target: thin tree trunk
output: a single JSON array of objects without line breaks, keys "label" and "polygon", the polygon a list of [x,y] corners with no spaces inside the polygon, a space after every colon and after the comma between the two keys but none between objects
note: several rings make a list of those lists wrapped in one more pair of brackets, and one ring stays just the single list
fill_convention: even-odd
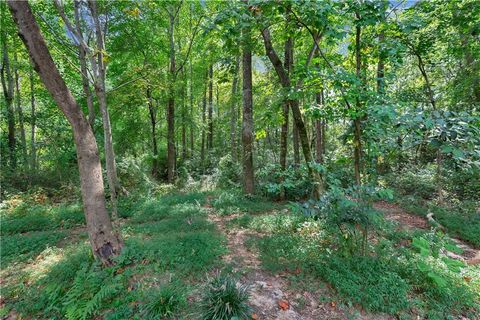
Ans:
[{"label": "thin tree trunk", "polygon": [[106,69],[104,62],[104,55],[105,49],[103,35],[98,15],[97,4],[95,0],[89,0],[88,2],[95,27],[97,48],[97,68],[98,76],[95,82],[95,90],[98,100],[99,106],[102,116],[104,135],[105,161],[111,201],[112,207],[112,216],[113,220],[116,220],[118,215],[117,208],[117,190],[119,189],[119,185],[116,170],[115,156],[113,146],[111,124],[109,114],[107,107],[107,102],[105,88]]},{"label": "thin tree trunk", "polygon": [[[354,127],[354,138],[353,142],[354,146],[354,167],[355,181],[357,185],[361,185],[361,180],[362,162],[361,155],[362,149],[361,138],[362,134],[361,129],[361,119],[358,114],[362,108],[362,104],[360,98],[357,93],[356,103],[357,113],[354,119],[353,123]],[[356,75],[359,80],[363,82],[361,72],[361,26],[357,23],[356,30],[355,46],[356,68]],[[358,21],[360,18],[357,11],[356,15]]]},{"label": "thin tree trunk", "polygon": [[153,156],[152,161],[152,168],[151,172],[153,177],[157,180],[159,177],[159,170],[158,155],[158,151],[156,131],[156,122],[157,124],[156,115],[156,110],[153,104],[153,98],[152,100],[151,89],[148,85],[146,95],[147,93],[148,106],[151,125],[152,145],[152,152]]},{"label": "thin tree trunk", "polygon": [[294,123],[292,126],[292,136],[293,144],[294,162],[296,166],[299,166],[300,164],[300,160],[299,141],[299,135],[297,127],[296,127]]},{"label": "thin tree trunk", "polygon": [[[323,128],[324,130],[323,120],[321,119],[315,119],[315,140],[316,158],[316,162],[322,164],[324,161],[324,149],[323,142],[324,144],[324,139],[323,134],[324,136]],[[318,107],[319,107],[323,105],[323,101],[322,96],[323,89],[321,89],[321,91],[315,94],[315,100]]]},{"label": "thin tree trunk", "polygon": [[238,83],[238,74],[239,70],[240,58],[236,56],[234,74],[232,83],[231,100],[231,104],[230,131],[230,141],[231,155],[233,162],[237,162],[236,140],[236,136],[237,112],[236,107],[237,109],[237,99],[236,99]]},{"label": "thin tree trunk", "polygon": [[252,84],[252,53],[250,47],[250,34],[249,30],[243,30],[245,43],[244,44],[242,56],[243,82],[243,109],[242,132],[243,158],[244,193],[249,194],[254,194],[254,180],[253,157],[253,145],[254,141],[253,126],[253,107]]},{"label": "thin tree trunk", "polygon": [[30,54],[31,59],[38,74],[55,101],[68,120],[72,127],[77,153],[77,159],[79,167],[82,194],[88,234],[94,255],[106,265],[111,265],[113,262],[112,258],[120,253],[123,244],[113,230],[111,222],[106,209],[101,165],[96,142],[93,132],[80,107],[69,90],[55,65],[27,1],[8,1],[9,7],[22,39]]},{"label": "thin tree trunk", "polygon": [[204,84],[204,88],[202,106],[202,124],[201,145],[201,159],[202,169],[204,169],[205,151],[205,140],[206,132],[205,128],[206,118],[207,96],[207,87],[208,75],[209,73],[207,69]]},{"label": "thin tree trunk", "polygon": [[[87,107],[88,111],[88,121],[92,128],[95,120],[95,111],[93,102],[93,98],[89,83],[87,66],[86,53],[84,48],[80,43],[78,46],[81,75],[82,83],[82,88],[86,98]],[[74,2],[75,25],[78,35],[82,35],[81,25],[80,20],[80,1],[76,0]]]},{"label": "thin tree trunk", "polygon": [[190,121],[190,153],[189,157],[193,159],[194,153],[194,105],[193,84],[193,74],[191,58],[190,59],[190,113],[189,117]]},{"label": "thin tree trunk", "polygon": [[36,155],[36,144],[35,139],[36,127],[36,114],[35,105],[34,82],[34,73],[33,66],[30,70],[30,86],[31,118],[31,122],[30,120],[31,128],[31,137],[30,141],[31,145],[30,158],[30,163],[31,177],[36,171],[36,162],[37,164]]},{"label": "thin tree trunk", "polygon": [[20,132],[20,139],[22,154],[22,158],[23,164],[27,169],[28,165],[28,160],[26,140],[26,136],[24,122],[24,118],[23,111],[21,103],[21,98],[20,81],[18,69],[18,63],[17,54],[14,50],[14,64],[15,86],[16,92],[15,96],[16,100],[16,108],[18,116],[18,121]]},{"label": "thin tree trunk", "polygon": [[208,94],[208,126],[207,145],[207,149],[209,150],[213,148],[213,67],[212,63],[209,67],[209,73]]},{"label": "thin tree trunk", "polygon": [[173,183],[175,176],[176,151],[175,146],[175,94],[176,72],[175,46],[174,39],[175,15],[169,11],[169,35],[170,49],[169,56],[170,54],[169,71],[170,75],[169,84],[169,93],[167,105],[167,178],[169,183]]},{"label": "thin tree trunk", "polygon": [[186,125],[187,119],[186,121],[187,102],[186,98],[187,96],[186,89],[187,91],[186,81],[186,77],[183,73],[183,79],[182,86],[183,84],[182,93],[182,108],[181,112],[182,130],[181,134],[182,136],[182,161],[185,161],[187,157],[187,149],[186,128],[187,123]]},{"label": "thin tree trunk", "polygon": [[2,87],[6,104],[6,111],[8,126],[8,143],[10,163],[10,168],[15,169],[16,167],[16,158],[15,149],[16,147],[15,130],[14,103],[13,105],[14,95],[14,80],[11,71],[7,45],[7,36],[5,32],[6,31],[2,31],[2,40],[3,60],[1,72],[1,77]]}]

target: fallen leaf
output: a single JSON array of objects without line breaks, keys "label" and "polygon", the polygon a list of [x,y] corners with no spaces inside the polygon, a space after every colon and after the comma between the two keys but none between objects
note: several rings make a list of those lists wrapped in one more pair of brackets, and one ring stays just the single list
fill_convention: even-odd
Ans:
[{"label": "fallen leaf", "polygon": [[464,280],[467,282],[471,282],[472,278],[467,276],[464,276]]},{"label": "fallen leaf", "polygon": [[255,313],[254,312],[251,316],[252,319],[257,320],[258,320],[258,315]]},{"label": "fallen leaf", "polygon": [[285,300],[280,300],[279,299],[278,304],[281,310],[285,310],[284,311],[289,309],[289,302]]},{"label": "fallen leaf", "polygon": [[336,307],[336,303],[337,302],[333,301],[330,303],[332,308],[335,308]]}]

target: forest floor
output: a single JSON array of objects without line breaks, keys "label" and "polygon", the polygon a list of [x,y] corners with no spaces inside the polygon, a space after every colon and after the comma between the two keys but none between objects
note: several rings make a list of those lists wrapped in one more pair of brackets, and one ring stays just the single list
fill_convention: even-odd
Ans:
[{"label": "forest floor", "polygon": [[[393,294],[378,283],[372,283],[374,291],[359,299],[348,295],[349,290],[357,290],[354,283],[341,281],[348,280],[340,273],[329,279],[314,267],[324,268],[324,255],[315,253],[326,246],[318,236],[321,225],[312,225],[297,213],[293,213],[286,203],[278,203],[259,198],[246,198],[235,192],[219,190],[204,192],[176,192],[142,198],[125,198],[120,204],[120,218],[118,226],[127,248],[115,267],[102,270],[96,267],[89,252],[87,237],[80,206],[76,204],[54,204],[19,201],[2,212],[2,251],[0,313],[1,319],[64,319],[125,319],[150,318],[148,306],[166,292],[172,295],[174,304],[165,306],[181,319],[201,319],[201,302],[209,277],[220,272],[233,276],[239,284],[248,286],[250,297],[248,302],[252,309],[252,320],[368,319],[373,320],[396,319],[399,311],[385,313],[371,310],[363,301],[378,290],[387,290],[382,296]],[[383,213],[386,219],[394,222],[397,229],[402,232],[398,244],[411,252],[412,234],[430,232],[431,224],[426,218],[413,214],[393,203],[377,202],[374,207]],[[451,253],[451,257],[468,263],[479,254],[478,248],[462,240],[454,238],[458,246],[463,249],[461,253]],[[346,269],[347,274],[353,271],[352,279],[364,279],[377,264],[368,264],[364,269]],[[469,285],[480,289],[480,279],[474,278],[480,271],[476,265],[462,276],[473,279]],[[348,265],[348,261],[333,253],[326,255]],[[408,316],[424,315],[414,308],[413,314],[407,310]]]}]

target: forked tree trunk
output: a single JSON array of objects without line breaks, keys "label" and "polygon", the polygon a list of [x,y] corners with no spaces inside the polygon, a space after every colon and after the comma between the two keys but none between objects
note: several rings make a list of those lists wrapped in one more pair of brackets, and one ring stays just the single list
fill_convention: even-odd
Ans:
[{"label": "forked tree trunk", "polygon": [[252,54],[250,46],[250,30],[242,30],[244,39],[242,58],[243,82],[243,108],[242,131],[243,158],[244,192],[247,194],[254,194],[254,179],[253,156],[253,144],[254,140],[253,125],[253,107],[252,84]]},{"label": "forked tree trunk", "polygon": [[[289,99],[289,104],[293,115],[294,121],[299,133],[300,142],[305,160],[307,164],[310,175],[314,184],[314,189],[312,195],[313,198],[319,198],[325,189],[323,180],[320,174],[312,168],[312,163],[313,159],[312,157],[310,145],[305,125],[302,118],[298,100]],[[264,29],[261,31],[264,42],[266,53],[274,68],[279,78],[282,87],[289,90],[291,86],[291,81],[289,76],[283,67],[281,61],[278,56],[272,45],[270,33],[268,29]]]},{"label": "forked tree trunk", "polygon": [[8,4],[15,22],[18,27],[20,36],[28,50],[35,69],[56,103],[72,126],[78,161],[83,202],[88,234],[94,255],[106,265],[113,264],[112,258],[120,253],[123,244],[113,230],[111,222],[106,209],[101,165],[96,142],[93,132],[80,107],[69,90],[55,65],[27,1],[10,0]]},{"label": "forked tree trunk", "polygon": [[[93,126],[95,119],[95,112],[92,93],[90,88],[90,84],[88,76],[86,54],[87,54],[84,47],[80,44],[78,45],[79,55],[80,67],[82,83],[82,88],[86,98],[87,107],[88,111],[88,120],[93,130]],[[77,0],[75,0],[74,3],[75,25],[78,35],[83,37],[82,34],[80,18],[80,2]]]},{"label": "forked tree trunk", "polygon": [[107,107],[107,101],[105,88],[106,68],[104,62],[104,53],[105,49],[104,45],[103,34],[100,23],[97,10],[96,1],[89,0],[89,5],[95,27],[97,48],[96,54],[97,56],[97,69],[98,75],[95,82],[95,90],[98,100],[99,106],[102,116],[104,135],[104,139],[105,157],[107,176],[108,181],[112,207],[112,217],[115,221],[117,218],[117,190],[119,190],[119,185],[116,170],[115,156],[113,146],[111,124],[109,114]]}]

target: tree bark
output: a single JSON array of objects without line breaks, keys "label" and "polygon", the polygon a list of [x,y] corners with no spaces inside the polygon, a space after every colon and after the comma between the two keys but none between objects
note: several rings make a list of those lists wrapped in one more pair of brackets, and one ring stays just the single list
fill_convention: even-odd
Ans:
[{"label": "tree bark", "polygon": [[[322,119],[315,119],[315,140],[316,158],[316,162],[320,164],[324,163],[324,124]],[[324,102],[323,101],[323,89],[321,89],[321,91],[315,94],[315,100],[318,107],[322,106]]]},{"label": "tree bark", "polygon": [[170,75],[169,84],[169,94],[167,104],[167,178],[169,183],[173,183],[175,178],[176,151],[175,144],[175,94],[176,72],[175,45],[174,40],[175,14],[169,11],[169,40],[170,50],[169,71]]},{"label": "tree bark", "polygon": [[98,74],[94,85],[102,117],[104,133],[104,142],[106,169],[112,207],[112,216],[113,220],[116,220],[118,215],[117,208],[117,190],[119,189],[119,185],[116,170],[115,156],[113,146],[111,126],[109,114],[107,107],[107,103],[105,87],[106,69],[104,62],[104,56],[105,48],[103,38],[104,34],[101,27],[98,15],[97,4],[95,0],[88,0],[89,5],[95,27],[97,48],[96,52],[97,58],[97,70]]},{"label": "tree bark", "polygon": [[[28,160],[26,140],[26,136],[24,122],[24,118],[22,106],[21,102],[20,78],[19,78],[17,53],[14,50],[14,64],[15,86],[16,92],[15,96],[16,104],[16,109],[18,116],[18,121],[20,132],[20,140],[22,153],[22,157],[23,165],[28,169]],[[15,46],[15,40],[14,43]]]},{"label": "tree bark", "polygon": [[207,69],[205,77],[203,94],[202,107],[202,124],[201,145],[201,157],[202,171],[204,168],[205,152],[206,132],[205,124],[206,122],[206,118],[207,98],[207,87],[208,75],[209,73]]},{"label": "tree bark", "polygon": [[36,153],[36,143],[35,139],[36,127],[36,115],[34,87],[34,72],[33,67],[30,70],[30,91],[31,113],[31,133],[30,131],[31,137],[30,142],[31,146],[30,157],[30,163],[31,177],[36,171],[37,166]]},{"label": "tree bark", "polygon": [[238,83],[238,76],[240,60],[239,57],[236,57],[235,62],[235,67],[232,84],[231,99],[231,106],[230,129],[230,140],[231,156],[233,161],[235,162],[237,161],[236,138],[237,114],[237,99],[236,99]]},{"label": "tree bark", "polygon": [[157,124],[156,115],[157,113],[153,103],[150,86],[148,86],[146,94],[147,96],[149,113],[151,125],[152,145],[152,168],[151,173],[154,178],[157,179],[159,178],[159,170],[158,155],[158,151],[156,131],[156,122]]},{"label": "tree bark", "polygon": [[96,142],[93,132],[80,107],[69,90],[55,65],[27,1],[11,1],[8,4],[15,22],[18,27],[20,36],[28,50],[35,69],[38,73],[40,78],[67,119],[72,126],[78,161],[83,202],[87,225],[87,229],[94,256],[101,260],[103,264],[108,265],[114,264],[112,258],[120,253],[123,244],[113,230],[111,222],[106,209],[101,165]]},{"label": "tree bark", "polygon": [[[360,92],[358,91],[356,99],[356,113],[355,117],[353,121],[354,129],[354,137],[353,141],[354,147],[354,169],[355,181],[357,185],[361,185],[361,179],[362,163],[361,154],[362,150],[361,137],[362,134],[361,129],[361,116],[359,115],[362,108],[361,100],[359,96]],[[355,47],[356,69],[356,74],[357,78],[361,81],[363,87],[363,81],[361,73],[361,26],[357,23],[356,28]],[[357,22],[360,18],[358,12],[356,14]]]},{"label": "tree bark", "polygon": [[7,40],[7,36],[5,32],[6,31],[2,31],[2,39],[3,61],[1,71],[1,77],[2,87],[6,104],[6,111],[8,126],[8,142],[10,166],[12,169],[16,169],[16,157],[15,150],[16,146],[15,129],[15,121],[13,99],[14,101],[14,80],[11,71],[10,62],[8,53]]},{"label": "tree bark", "polygon": [[208,88],[208,126],[207,145],[207,149],[209,150],[213,148],[213,67],[212,63],[209,67],[209,73],[208,79],[209,77]]},{"label": "tree bark", "polygon": [[253,107],[252,84],[252,53],[250,47],[250,34],[249,30],[243,30],[245,43],[244,44],[242,56],[243,82],[243,108],[242,131],[243,159],[244,191],[247,194],[254,194],[254,181],[253,158],[253,144],[254,140],[253,127]]}]

